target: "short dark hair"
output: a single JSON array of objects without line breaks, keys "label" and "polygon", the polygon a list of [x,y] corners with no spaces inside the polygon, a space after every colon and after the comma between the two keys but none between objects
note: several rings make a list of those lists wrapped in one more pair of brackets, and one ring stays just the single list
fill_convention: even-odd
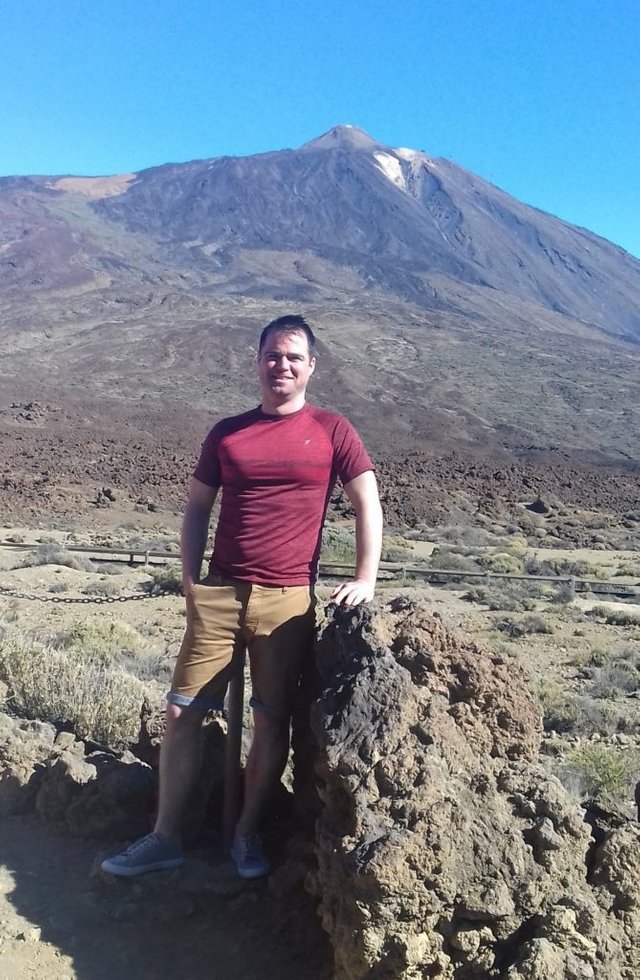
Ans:
[{"label": "short dark hair", "polygon": [[315,349],[316,339],[313,331],[305,319],[301,315],[293,314],[288,314],[280,317],[272,321],[265,326],[261,333],[259,341],[259,354],[262,350],[269,332],[300,332],[304,333],[307,339],[310,356]]}]

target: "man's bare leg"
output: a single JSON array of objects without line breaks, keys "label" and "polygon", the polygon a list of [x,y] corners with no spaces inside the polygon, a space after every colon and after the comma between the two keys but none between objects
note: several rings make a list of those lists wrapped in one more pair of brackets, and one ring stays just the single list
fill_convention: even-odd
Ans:
[{"label": "man's bare leg", "polygon": [[260,708],[254,710],[254,735],[245,770],[245,788],[243,808],[236,829],[236,837],[246,837],[256,832],[272,793],[285,768],[289,749],[289,721],[276,717]]},{"label": "man's bare leg", "polygon": [[193,708],[184,708],[168,703],[166,711],[166,728],[160,752],[159,779],[159,797],[158,810],[154,831],[163,838],[179,838],[181,821],[185,805],[200,773],[202,761],[202,745],[203,741],[202,728],[204,713]]}]

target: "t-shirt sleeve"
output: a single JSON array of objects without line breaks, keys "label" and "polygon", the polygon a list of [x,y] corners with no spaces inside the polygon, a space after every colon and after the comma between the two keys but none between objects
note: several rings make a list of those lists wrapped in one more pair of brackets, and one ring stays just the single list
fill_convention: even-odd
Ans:
[{"label": "t-shirt sleeve", "polygon": [[371,471],[375,469],[371,459],[365,448],[359,435],[351,423],[344,419],[340,419],[333,436],[334,458],[334,471],[344,485],[367,471]]},{"label": "t-shirt sleeve", "polygon": [[219,456],[219,447],[221,436],[220,426],[216,424],[206,437],[202,446],[199,459],[193,474],[196,479],[205,484],[212,487],[219,487],[221,483],[221,470]]}]

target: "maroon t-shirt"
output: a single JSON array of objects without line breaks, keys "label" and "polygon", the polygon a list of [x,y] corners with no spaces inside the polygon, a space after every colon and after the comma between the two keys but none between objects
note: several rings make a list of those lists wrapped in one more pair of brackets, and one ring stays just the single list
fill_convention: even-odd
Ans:
[{"label": "maroon t-shirt", "polygon": [[305,585],[315,581],[323,521],[332,490],[338,477],[344,484],[374,467],[355,429],[346,419],[306,403],[302,409],[290,415],[274,416],[265,414],[260,407],[241,415],[222,420],[211,430],[204,442],[194,476],[205,485],[222,488],[221,510],[209,569],[210,573],[271,586]]}]

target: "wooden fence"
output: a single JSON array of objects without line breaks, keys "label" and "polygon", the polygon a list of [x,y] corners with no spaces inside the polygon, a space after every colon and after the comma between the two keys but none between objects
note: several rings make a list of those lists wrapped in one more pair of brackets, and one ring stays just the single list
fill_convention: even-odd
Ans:
[{"label": "wooden fence", "polygon": [[[627,598],[631,601],[640,600],[640,581],[629,584],[614,580],[591,579],[569,575],[534,575],[432,568],[404,563],[381,561],[378,580],[392,580],[406,583],[407,579],[423,579],[434,584],[441,584],[454,581],[467,582],[477,582],[488,585],[501,580],[508,581],[566,583],[576,592],[586,592]],[[122,561],[131,565],[157,563],[180,560],[178,553],[131,547],[122,549],[100,547],[70,546],[59,544],[61,550],[93,556],[99,560]],[[329,561],[319,564],[319,578],[349,577],[355,573],[354,565],[348,562]],[[0,542],[0,547],[18,550],[37,550],[43,543]],[[57,542],[47,542],[53,548]]]}]

